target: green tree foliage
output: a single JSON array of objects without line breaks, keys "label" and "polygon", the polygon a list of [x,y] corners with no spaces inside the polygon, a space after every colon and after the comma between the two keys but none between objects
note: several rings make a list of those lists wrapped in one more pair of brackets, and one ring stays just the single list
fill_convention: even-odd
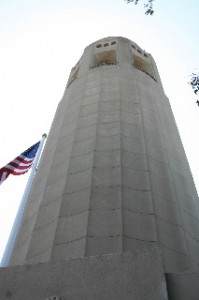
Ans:
[{"label": "green tree foliage", "polygon": [[[154,0],[148,0],[144,5],[145,10],[145,14],[148,15],[152,15],[154,14],[153,5]],[[136,5],[137,5],[140,0],[125,0],[124,1],[128,3],[126,4],[133,3]]]}]

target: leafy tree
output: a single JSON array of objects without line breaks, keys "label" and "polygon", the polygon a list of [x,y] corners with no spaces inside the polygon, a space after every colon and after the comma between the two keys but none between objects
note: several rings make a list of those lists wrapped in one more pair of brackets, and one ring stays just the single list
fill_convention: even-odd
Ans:
[{"label": "leafy tree", "polygon": [[[190,84],[196,96],[197,94],[198,96],[199,88],[199,73],[192,73],[190,77],[190,79],[188,83]],[[197,98],[196,102],[199,107],[199,101]]]},{"label": "leafy tree", "polygon": [[[153,7],[153,1],[155,0],[148,0],[144,5],[145,10],[145,14],[148,15],[153,15],[154,12]],[[132,3],[134,3],[136,6],[140,0],[123,0],[127,2],[127,4]]]}]

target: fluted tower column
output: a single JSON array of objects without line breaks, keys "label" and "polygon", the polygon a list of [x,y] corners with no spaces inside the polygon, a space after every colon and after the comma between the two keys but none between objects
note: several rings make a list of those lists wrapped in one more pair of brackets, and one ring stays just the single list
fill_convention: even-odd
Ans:
[{"label": "fluted tower column", "polygon": [[199,208],[196,190],[168,99],[164,93],[159,74],[152,56],[130,40],[120,37],[107,37],[88,46],[79,61],[71,71],[65,92],[56,112],[40,165],[31,192],[20,230],[9,265],[45,262],[103,254],[115,253],[160,247],[163,265],[166,272],[177,272],[195,269],[199,262]]}]

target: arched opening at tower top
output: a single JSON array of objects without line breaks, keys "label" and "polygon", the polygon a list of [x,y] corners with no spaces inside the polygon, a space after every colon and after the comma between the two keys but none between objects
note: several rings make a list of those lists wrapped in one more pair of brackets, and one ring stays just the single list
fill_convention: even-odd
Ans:
[{"label": "arched opening at tower top", "polygon": [[116,55],[116,51],[114,50],[108,50],[110,51],[105,51],[96,53],[94,56],[94,60],[93,65],[97,67],[97,66],[106,65],[116,64],[117,62]]},{"label": "arched opening at tower top", "polygon": [[155,77],[153,70],[151,65],[140,57],[138,56],[134,56],[134,60],[133,64],[136,69],[140,70],[150,76],[155,80],[156,80]]}]

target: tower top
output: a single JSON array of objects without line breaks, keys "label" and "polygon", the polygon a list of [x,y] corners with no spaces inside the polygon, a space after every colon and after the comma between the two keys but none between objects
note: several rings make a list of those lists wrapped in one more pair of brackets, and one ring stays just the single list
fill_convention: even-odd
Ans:
[{"label": "tower top", "polygon": [[139,70],[143,72],[149,76],[160,85],[161,89],[162,87],[160,78],[155,62],[150,54],[144,50],[136,43],[128,39],[123,37],[110,36],[98,40],[86,47],[82,56],[75,66],[72,69],[69,78],[68,82],[67,87],[78,77],[85,74],[88,70],[97,68],[98,67],[111,65],[125,70],[131,66],[135,69]]}]

